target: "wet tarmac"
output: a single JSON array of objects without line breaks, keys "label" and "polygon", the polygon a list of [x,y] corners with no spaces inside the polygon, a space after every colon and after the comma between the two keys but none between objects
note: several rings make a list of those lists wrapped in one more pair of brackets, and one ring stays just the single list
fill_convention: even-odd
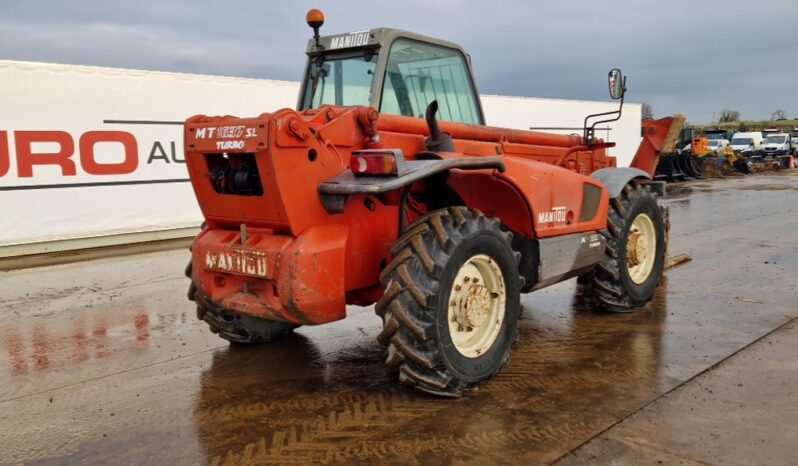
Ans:
[{"label": "wet tarmac", "polygon": [[[700,461],[722,463],[781,457],[790,442],[763,442],[763,457],[745,442],[727,442],[728,448],[746,449],[745,455],[712,454],[713,435],[701,432],[700,418],[679,413],[725,411],[719,432],[724,439],[742,436],[750,427],[743,411],[720,400],[733,395],[719,389],[669,404],[676,396],[703,383],[736,384],[734,364],[749,368],[744,390],[751,398],[768,378],[751,370],[769,359],[766,351],[739,361],[765,341],[751,344],[772,332],[792,331],[789,322],[798,316],[795,293],[798,288],[798,172],[683,183],[663,202],[671,207],[671,254],[688,253],[694,260],[670,270],[654,301],[634,314],[595,313],[581,298],[574,280],[522,297],[524,309],[510,363],[491,383],[458,399],[438,399],[398,386],[395,374],[383,366],[384,353],[374,340],[381,326],[372,309],[352,307],[346,320],[325,326],[299,329],[295,336],[275,344],[253,348],[230,347],[196,320],[193,305],[184,298],[188,280],[181,275],[189,253],[177,250],[0,273],[0,302],[7,317],[0,322],[0,463],[63,464],[309,464],[313,462],[339,464],[521,464],[618,460],[636,464],[647,458],[683,461],[679,448],[705,449]],[[780,383],[767,385],[767,399],[783,401],[756,406],[756,414],[778,409],[785,420],[785,400],[796,400],[797,371],[780,370]],[[622,448],[639,426],[641,437],[656,438],[661,430],[675,439],[667,454],[648,456]],[[696,447],[675,433],[680,418],[697,425],[702,443]],[[781,439],[794,430],[759,422],[757,435]],[[784,365],[775,368],[791,367],[785,353],[778,353]]]},{"label": "wet tarmac", "polygon": [[708,371],[651,404],[564,458],[557,466],[603,463],[626,464],[655,464],[789,465],[798,463],[794,447],[798,432],[798,324],[794,321],[760,340]]}]

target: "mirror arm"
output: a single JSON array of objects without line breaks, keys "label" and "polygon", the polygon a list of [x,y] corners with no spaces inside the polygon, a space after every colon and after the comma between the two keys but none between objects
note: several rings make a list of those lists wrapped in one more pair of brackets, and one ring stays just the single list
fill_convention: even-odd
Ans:
[{"label": "mirror arm", "polygon": [[[585,119],[583,124],[584,128],[583,139],[585,145],[589,146],[594,143],[595,126],[602,123],[606,123],[616,121],[620,119],[622,115],[623,104],[625,99],[625,81],[624,84],[624,90],[620,100],[619,110],[588,115]],[[589,128],[588,123],[589,119],[605,116],[609,116],[610,115],[615,115],[615,118],[594,121]]]}]

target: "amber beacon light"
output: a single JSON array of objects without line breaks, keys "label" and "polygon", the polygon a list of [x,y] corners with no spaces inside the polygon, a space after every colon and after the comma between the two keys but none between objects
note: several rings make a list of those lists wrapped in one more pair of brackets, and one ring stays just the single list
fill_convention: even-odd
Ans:
[{"label": "amber beacon light", "polygon": [[314,38],[316,47],[319,48],[321,47],[320,41],[319,30],[324,22],[324,16],[321,10],[317,9],[312,9],[307,12],[306,17],[307,24],[313,29],[314,33]]},{"label": "amber beacon light", "polygon": [[322,26],[324,22],[324,16],[322,11],[318,9],[312,9],[307,12],[306,17],[307,24],[312,28],[316,30]]}]

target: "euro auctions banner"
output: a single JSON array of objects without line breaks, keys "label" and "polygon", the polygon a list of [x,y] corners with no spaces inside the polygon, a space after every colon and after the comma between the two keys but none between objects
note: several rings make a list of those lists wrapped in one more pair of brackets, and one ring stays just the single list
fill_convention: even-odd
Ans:
[{"label": "euro auctions banner", "polygon": [[[177,233],[199,225],[202,218],[187,177],[182,140],[182,122],[193,114],[251,116],[295,106],[300,83],[23,62],[0,60],[0,253],[0,257],[123,242],[163,238],[169,232]],[[496,96],[481,96],[488,125],[577,134],[586,114],[618,109],[616,102],[592,102]],[[615,152],[620,166],[629,164],[640,140],[640,104],[626,104],[623,119],[597,131],[600,137],[617,142]]]},{"label": "euro auctions banner", "polygon": [[195,114],[255,116],[261,113],[295,106],[299,83],[7,61],[0,61],[0,205],[3,215],[0,225],[0,247],[14,245],[133,233],[155,232],[197,226],[202,219],[187,176],[182,143],[182,121]]}]

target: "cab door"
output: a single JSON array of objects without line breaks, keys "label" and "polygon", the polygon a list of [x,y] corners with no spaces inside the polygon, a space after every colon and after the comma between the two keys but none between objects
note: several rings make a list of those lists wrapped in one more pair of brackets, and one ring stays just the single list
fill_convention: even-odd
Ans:
[{"label": "cab door", "polygon": [[484,124],[484,119],[465,56],[459,50],[406,38],[399,38],[392,43],[388,57],[379,110],[383,113],[423,118],[427,106],[433,101],[438,100],[438,120],[479,125]]}]

